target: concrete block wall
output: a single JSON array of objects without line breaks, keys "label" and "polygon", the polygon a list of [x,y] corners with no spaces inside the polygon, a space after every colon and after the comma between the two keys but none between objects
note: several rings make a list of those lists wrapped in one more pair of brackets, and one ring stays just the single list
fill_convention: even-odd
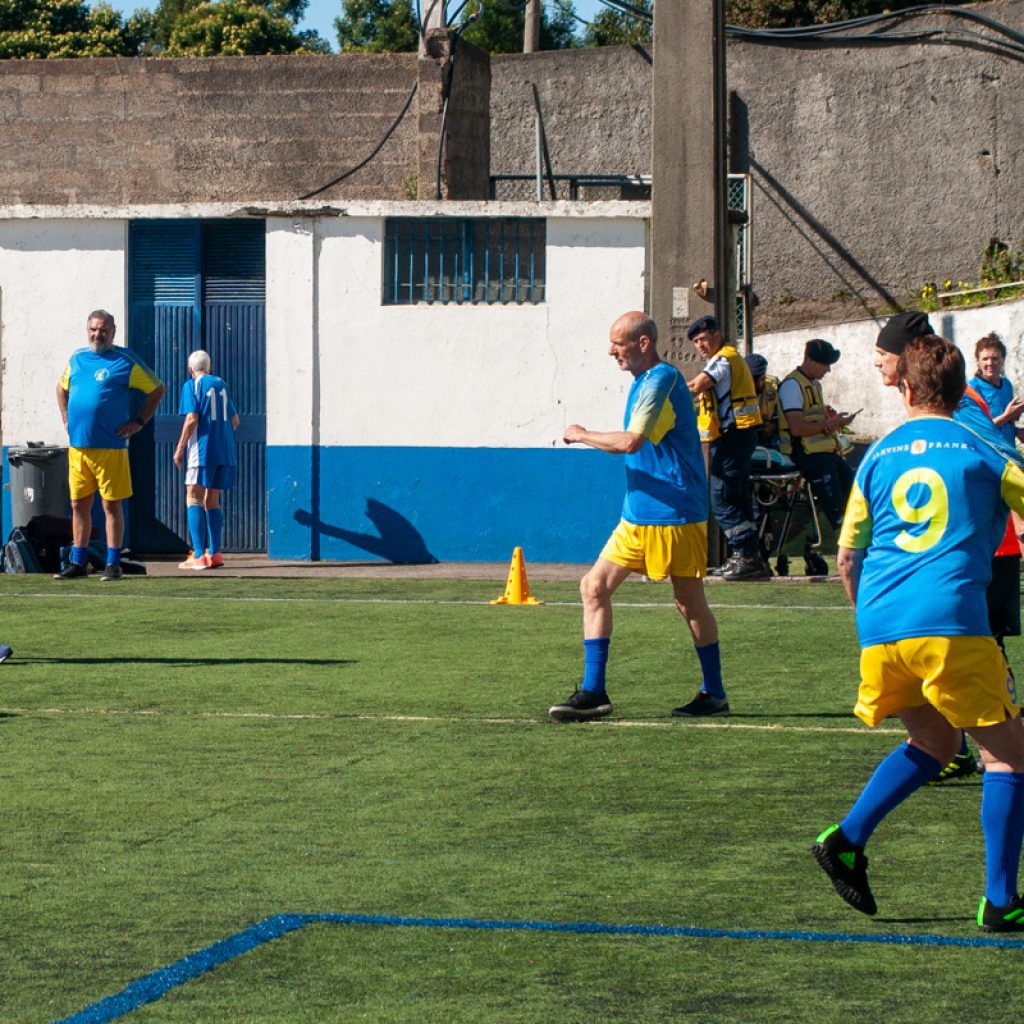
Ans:
[{"label": "concrete block wall", "polygon": [[[4,204],[110,204],[295,200],[324,184],[368,155],[400,110],[417,78],[416,54],[188,59],[108,59],[0,62],[0,195]],[[417,167],[415,117],[405,117],[374,160],[324,197],[404,199]]]},{"label": "concrete block wall", "polygon": [[[609,47],[600,49],[545,52],[526,55],[504,55],[491,57],[491,167],[492,173],[533,173],[536,165],[535,110],[531,86],[537,89],[554,174],[650,174],[651,161],[651,53],[640,47]],[[531,198],[535,193],[534,183],[501,184],[497,198]],[[614,190],[595,189],[587,198],[616,199],[620,197]],[[560,185],[559,198],[568,198],[568,185]]]}]

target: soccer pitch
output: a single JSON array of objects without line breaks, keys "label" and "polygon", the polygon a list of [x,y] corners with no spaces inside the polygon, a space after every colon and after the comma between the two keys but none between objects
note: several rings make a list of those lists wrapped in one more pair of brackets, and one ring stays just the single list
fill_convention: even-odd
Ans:
[{"label": "soccer pitch", "polygon": [[[715,585],[707,589],[719,622],[732,718],[689,723],[667,716],[698,687],[697,660],[665,586],[629,582],[618,594],[609,682],[616,715],[603,723],[559,726],[547,721],[546,708],[570,694],[580,676],[580,609],[575,584],[533,582],[543,607],[493,607],[501,581],[133,579],[113,587],[6,576],[0,636],[17,654],[0,669],[4,814],[0,884],[0,1022],[302,1024],[306,1022],[842,1022],[1002,1023],[1013,1018],[1024,943],[983,937],[973,922],[984,874],[977,780],[924,789],[883,823],[868,849],[879,917],[866,919],[841,903],[808,852],[817,831],[840,818],[878,760],[903,734],[893,725],[871,733],[852,717],[858,655],[852,615],[838,584]],[[1010,660],[1024,665],[1024,645],[1013,639]]]}]

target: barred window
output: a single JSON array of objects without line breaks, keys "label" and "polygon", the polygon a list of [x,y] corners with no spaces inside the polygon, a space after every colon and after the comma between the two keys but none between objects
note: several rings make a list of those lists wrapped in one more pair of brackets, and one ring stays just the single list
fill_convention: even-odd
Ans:
[{"label": "barred window", "polygon": [[544,302],[546,267],[546,221],[541,218],[433,218],[386,218],[385,226],[383,304],[538,304]]}]

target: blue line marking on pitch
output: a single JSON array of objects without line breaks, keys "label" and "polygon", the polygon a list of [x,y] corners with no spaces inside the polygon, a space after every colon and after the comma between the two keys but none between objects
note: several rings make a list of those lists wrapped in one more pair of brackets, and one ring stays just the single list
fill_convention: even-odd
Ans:
[{"label": "blue line marking on pitch", "polygon": [[129,984],[120,992],[97,1002],[70,1016],[56,1020],[53,1024],[105,1024],[159,999],[173,989],[276,938],[316,923],[401,927],[514,931],[707,939],[881,944],[907,946],[1024,949],[1024,939],[1001,939],[982,936],[964,937],[917,934],[860,934],[828,932],[720,929],[685,926],[606,924],[591,922],[554,922],[519,920],[491,920],[467,918],[428,918],[336,913],[276,915],[155,971]]}]

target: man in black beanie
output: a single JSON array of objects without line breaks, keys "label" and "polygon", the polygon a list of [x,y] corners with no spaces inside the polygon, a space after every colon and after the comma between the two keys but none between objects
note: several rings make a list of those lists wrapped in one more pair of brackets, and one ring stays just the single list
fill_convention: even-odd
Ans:
[{"label": "man in black beanie", "polygon": [[[1005,655],[1003,636],[1020,634],[1020,560],[1008,537],[992,559],[992,578],[986,590],[990,627]],[[905,311],[890,318],[880,331],[876,343],[874,364],[886,386],[898,386],[900,382],[898,369],[899,357],[911,340],[936,334],[926,314],[918,311]],[[969,388],[952,417],[967,426],[983,439],[1020,465],[1024,465],[1018,452],[1005,442],[993,424],[990,411],[981,396]],[[940,783],[975,774],[978,764],[963,738],[960,750],[934,781]]]},{"label": "man in black beanie", "polygon": [[898,364],[899,358],[909,342],[917,338],[936,334],[926,314],[918,311],[905,311],[892,316],[879,332],[876,343],[876,356],[873,364],[879,371],[886,386],[895,386],[899,383]]}]

